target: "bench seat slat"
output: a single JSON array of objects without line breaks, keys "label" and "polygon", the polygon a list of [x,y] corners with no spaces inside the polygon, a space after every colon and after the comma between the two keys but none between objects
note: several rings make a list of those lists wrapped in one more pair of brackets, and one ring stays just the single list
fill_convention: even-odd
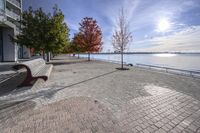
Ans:
[{"label": "bench seat slat", "polygon": [[45,76],[49,77],[53,67],[53,65],[49,64],[50,65],[46,65],[40,70],[42,71],[38,71],[40,72],[35,75],[36,76]]}]

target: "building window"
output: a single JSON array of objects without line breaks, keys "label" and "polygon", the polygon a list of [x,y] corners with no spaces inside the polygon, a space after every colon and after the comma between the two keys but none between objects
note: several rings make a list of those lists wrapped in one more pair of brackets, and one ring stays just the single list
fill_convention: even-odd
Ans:
[{"label": "building window", "polygon": [[5,0],[0,0],[0,10],[2,11],[3,10],[4,12],[5,8]]},{"label": "building window", "polygon": [[5,20],[5,0],[0,0],[0,22],[6,21]]},{"label": "building window", "polygon": [[3,59],[3,33],[1,32],[3,32],[1,27],[0,30],[0,61],[4,60]]}]

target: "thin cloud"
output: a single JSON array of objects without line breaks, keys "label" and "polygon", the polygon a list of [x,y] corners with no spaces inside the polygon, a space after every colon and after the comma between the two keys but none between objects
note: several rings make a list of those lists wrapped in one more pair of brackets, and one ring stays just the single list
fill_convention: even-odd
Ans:
[{"label": "thin cloud", "polygon": [[[110,41],[115,28],[116,23],[119,10],[123,7],[125,9],[127,17],[129,22],[130,30],[133,34],[133,46],[128,50],[131,51],[136,49],[131,49],[132,47],[143,50],[141,51],[150,50],[166,50],[177,50],[184,49],[185,44],[185,50],[189,50],[194,49],[200,50],[198,45],[195,49],[195,47],[200,39],[198,35],[191,32],[197,32],[196,29],[200,24],[199,20],[200,4],[200,0],[136,0],[76,0],[72,1],[64,0],[49,0],[46,2],[39,0],[39,2],[35,2],[35,0],[28,0],[24,1],[25,9],[30,5],[35,8],[42,7],[47,11],[51,11],[55,2],[59,6],[65,15],[66,22],[71,30],[71,35],[78,31],[79,26],[79,22],[85,17],[92,17],[97,20],[98,23],[102,29],[103,35],[104,48],[103,51],[107,51],[109,49],[113,52],[112,46]],[[156,32],[157,27],[159,19],[163,17],[169,19],[170,24],[170,28],[167,32],[163,33]],[[182,37],[182,39],[178,38],[176,34],[180,34],[181,32],[187,34],[187,40]],[[169,45],[164,45],[162,44],[167,41],[173,45],[169,47]],[[191,31],[191,27],[196,25],[195,30]],[[189,48],[188,43],[189,39],[192,43]],[[178,40],[183,40],[180,42],[176,41]],[[190,32],[191,36],[188,35]],[[173,40],[174,42],[170,41]]]},{"label": "thin cloud", "polygon": [[143,41],[139,41],[134,43],[136,45],[142,45],[146,47],[138,48],[137,50],[137,46],[133,46],[132,50],[137,51],[151,51],[149,52],[156,51],[182,51],[186,52],[190,51],[194,52],[200,52],[200,26],[191,26],[186,28],[185,28],[180,31],[175,33],[171,35],[160,37],[156,37],[152,39],[147,39]]}]

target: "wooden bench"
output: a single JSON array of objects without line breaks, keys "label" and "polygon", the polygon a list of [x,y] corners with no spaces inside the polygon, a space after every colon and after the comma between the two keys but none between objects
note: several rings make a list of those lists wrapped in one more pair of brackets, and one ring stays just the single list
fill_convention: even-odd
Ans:
[{"label": "wooden bench", "polygon": [[20,87],[25,86],[29,86],[33,85],[34,82],[39,78],[41,78],[45,80],[46,81],[49,77],[52,70],[53,66],[52,64],[47,65],[43,59],[39,58],[40,59],[36,59],[20,63],[14,66],[13,68],[17,70],[24,68],[27,70],[27,74],[25,80],[18,86]]}]

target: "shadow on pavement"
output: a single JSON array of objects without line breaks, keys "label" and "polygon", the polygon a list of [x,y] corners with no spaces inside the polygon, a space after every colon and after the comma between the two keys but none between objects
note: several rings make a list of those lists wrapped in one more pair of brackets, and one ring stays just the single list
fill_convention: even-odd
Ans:
[{"label": "shadow on pavement", "polygon": [[15,76],[0,84],[0,96],[4,95],[11,92],[16,89],[19,84],[23,81],[26,76],[26,72],[21,72],[23,73],[19,73],[19,74]]},{"label": "shadow on pavement", "polygon": [[[27,101],[32,100],[36,98],[40,98],[38,97],[42,98],[47,99],[45,98],[51,99],[54,95],[55,94],[59,91],[64,89],[67,88],[80,84],[87,82],[91,80],[97,79],[104,76],[115,73],[116,72],[118,71],[116,70],[114,71],[113,71],[100,75],[84,80],[67,86],[55,86],[55,88],[46,90],[42,90],[38,92],[34,93],[25,94],[20,96],[20,99],[24,99],[22,100],[23,102]],[[5,103],[9,101],[4,100],[6,101],[0,101],[1,103]]]},{"label": "shadow on pavement", "polygon": [[14,69],[12,68],[15,63],[7,63],[3,64],[0,64],[0,72],[9,71]]},{"label": "shadow on pavement", "polygon": [[[34,110],[33,109],[36,105],[36,103],[32,101],[15,101],[17,102],[8,103],[0,106],[0,122],[1,124],[5,122],[9,122],[7,120],[9,119],[12,123],[12,119],[15,117],[19,117],[17,116],[21,114],[23,113],[23,114],[28,111],[30,110]],[[11,124],[6,124],[9,125]]]}]

